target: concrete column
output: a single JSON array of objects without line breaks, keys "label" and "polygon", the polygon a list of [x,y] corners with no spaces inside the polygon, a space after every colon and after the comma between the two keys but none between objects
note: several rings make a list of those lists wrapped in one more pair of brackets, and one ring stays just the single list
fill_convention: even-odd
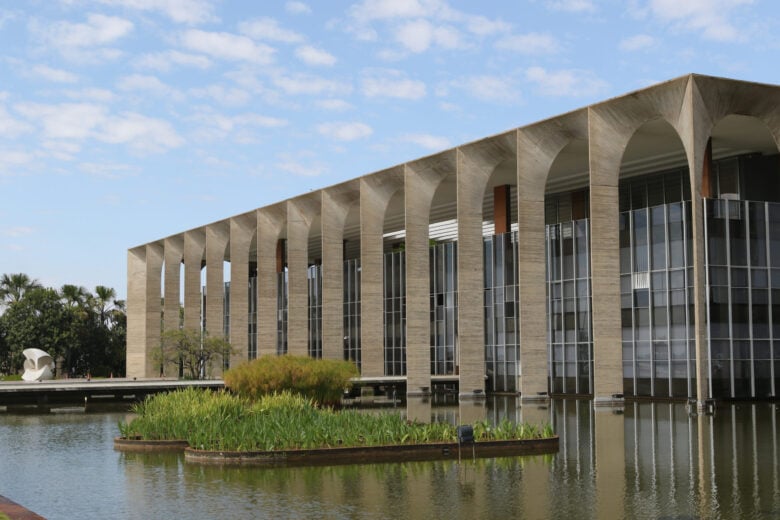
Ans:
[{"label": "concrete column", "polygon": [[201,270],[204,264],[205,238],[205,232],[203,228],[185,232],[184,241],[184,258],[185,270],[184,293],[184,328],[200,330],[201,324]]},{"label": "concrete column", "polygon": [[[459,368],[459,398],[483,398],[485,394],[485,353],[484,264],[482,226],[482,210],[486,187],[495,167],[506,159],[515,157],[516,136],[512,133],[485,140],[457,150],[457,211],[458,233],[457,276],[458,284],[458,331],[457,356]],[[508,209],[504,203],[505,213]]]},{"label": "concrete column", "polygon": [[520,379],[521,398],[523,402],[547,399],[549,369],[548,365],[547,322],[545,210],[544,203],[547,178],[554,161],[565,147],[574,140],[587,141],[587,112],[583,110],[569,114],[556,122],[546,122],[517,130],[518,200],[518,237],[519,325],[522,375]]},{"label": "concrete column", "polygon": [[[164,317],[163,326],[164,330],[179,330],[181,321],[180,312],[181,299],[180,291],[181,279],[181,268],[183,257],[183,246],[184,238],[182,234],[172,237],[166,238],[164,242],[164,263],[165,267],[164,286]],[[178,366],[174,364],[164,366],[164,374],[169,377],[178,375]]]},{"label": "concrete column", "polygon": [[183,258],[183,235],[177,235],[177,236],[166,238],[164,242],[165,272],[164,281],[164,330],[177,330],[180,326],[180,304],[181,266]]},{"label": "concrete column", "polygon": [[225,256],[229,234],[229,222],[222,222],[209,225],[206,229],[206,265],[207,269],[206,276],[206,329],[211,337],[224,337],[224,266]]},{"label": "concrete column", "polygon": [[621,158],[628,138],[633,132],[625,136],[616,125],[610,125],[607,120],[591,108],[589,114],[590,207],[591,211],[590,228],[593,342],[594,372],[593,377],[594,405],[607,404],[613,401],[613,395],[623,394],[621,316],[619,276],[619,240],[618,231],[619,201],[618,182]]},{"label": "concrete column", "polygon": [[403,167],[399,167],[371,176],[360,178],[360,214],[361,236],[360,240],[361,256],[361,367],[363,377],[376,377],[384,375],[384,300],[383,239],[385,214],[389,203],[394,194],[403,186]]},{"label": "concrete column", "polygon": [[359,199],[358,183],[321,190],[322,259],[322,359],[344,359],[343,286],[343,247],[344,227],[351,205]]},{"label": "concrete column", "polygon": [[248,344],[249,280],[249,252],[251,243],[256,231],[256,215],[252,213],[235,217],[230,220],[230,239],[229,243],[230,253],[231,286],[230,291],[230,335],[229,339],[233,352],[230,359],[230,366],[232,367],[248,360]]},{"label": "concrete column", "polygon": [[454,153],[449,152],[405,167],[406,279],[407,396],[424,394],[430,391],[431,385],[430,363],[431,359],[430,346],[429,216],[433,197],[440,182],[448,174],[456,169]]},{"label": "concrete column", "polygon": [[152,350],[159,346],[161,329],[161,284],[163,253],[163,246],[158,243],[152,243],[128,251],[128,323],[126,369],[126,377],[159,377],[159,366],[154,363]]},{"label": "concrete column", "polygon": [[276,262],[277,245],[286,222],[286,208],[281,204],[275,207],[259,209],[257,213],[257,261],[258,265],[257,290],[257,340],[258,356],[276,354],[277,338],[277,267]]},{"label": "concrete column", "polygon": [[308,355],[308,284],[307,279],[308,257],[308,241],[311,224],[319,209],[319,202],[305,197],[287,202],[287,248],[288,270],[288,354],[303,356]]}]

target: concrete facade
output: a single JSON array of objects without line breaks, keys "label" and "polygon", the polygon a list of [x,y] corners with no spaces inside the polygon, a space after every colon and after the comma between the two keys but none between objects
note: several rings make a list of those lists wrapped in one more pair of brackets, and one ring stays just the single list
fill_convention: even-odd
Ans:
[{"label": "concrete facade", "polygon": [[[311,264],[323,265],[322,357],[342,358],[344,280],[341,264],[350,257],[360,259],[362,377],[379,382],[384,377],[383,260],[390,235],[402,236],[405,263],[406,394],[427,394],[440,379],[456,382],[461,398],[477,398],[486,392],[483,239],[494,224],[488,211],[496,185],[510,185],[514,210],[509,219],[518,236],[518,333],[521,370],[517,386],[524,400],[543,399],[550,393],[550,373],[545,203],[551,195],[576,189],[587,190],[592,341],[592,395],[597,404],[613,402],[624,394],[625,362],[621,347],[621,276],[619,234],[622,179],[678,167],[689,171],[691,218],[693,338],[695,357],[693,398],[701,403],[711,397],[707,382],[709,368],[705,226],[702,181],[715,142],[715,156],[767,151],[767,138],[751,131],[760,126],[777,149],[780,138],[780,87],[690,74],[585,108],[342,183],[128,250],[128,318],[127,375],[134,378],[158,375],[150,356],[159,339],[162,310],[164,328],[179,326],[179,302],[184,302],[183,326],[197,328],[201,323],[201,269],[207,267],[205,320],[210,334],[223,334],[223,262],[230,261],[230,339],[237,352],[230,364],[247,360],[248,278],[256,267],[257,355],[276,354],[279,316],[277,285],[280,270],[287,273],[287,353],[307,355],[308,329],[307,269]],[[431,305],[429,252],[436,224],[455,221],[451,241],[457,241],[457,329],[455,371],[446,377],[431,376]],[[180,264],[184,264],[184,294],[179,294]],[[285,265],[280,269],[278,250],[283,245]]]}]

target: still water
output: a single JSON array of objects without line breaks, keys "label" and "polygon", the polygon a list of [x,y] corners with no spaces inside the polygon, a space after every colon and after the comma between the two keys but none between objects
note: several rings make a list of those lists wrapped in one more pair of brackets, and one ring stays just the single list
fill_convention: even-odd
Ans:
[{"label": "still water", "polygon": [[551,422],[562,443],[557,455],[443,462],[276,469],[204,467],[185,463],[181,456],[128,454],[113,451],[112,440],[125,414],[56,413],[32,416],[0,414],[0,493],[50,519],[248,518],[387,519],[574,518],[724,518],[780,518],[780,476],[778,472],[780,407],[768,403],[720,405],[713,415],[690,414],[684,404],[655,403],[627,404],[621,412],[594,410],[589,400],[554,400],[546,407],[523,405],[513,398],[491,398],[484,405],[437,406],[421,402],[409,403],[409,416],[466,423],[482,418]]}]

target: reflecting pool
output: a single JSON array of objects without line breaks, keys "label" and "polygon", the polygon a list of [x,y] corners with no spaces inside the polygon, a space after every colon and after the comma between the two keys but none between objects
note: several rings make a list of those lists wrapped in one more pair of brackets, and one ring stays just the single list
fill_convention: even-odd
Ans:
[{"label": "reflecting pool", "polygon": [[150,518],[448,518],[780,518],[780,478],[778,474],[778,405],[768,403],[720,405],[712,415],[697,415],[678,403],[627,403],[622,410],[594,410],[590,400],[552,400],[548,406],[523,405],[513,398],[495,397],[483,404],[437,405],[422,401],[410,402],[406,413],[411,417],[467,423],[480,419],[550,422],[562,441],[557,455],[438,462],[361,465],[308,468],[222,468],[185,464],[181,455],[122,454],[113,450],[112,440],[125,414],[54,413],[46,415],[0,415],[0,493],[50,519],[85,518],[145,519]]}]

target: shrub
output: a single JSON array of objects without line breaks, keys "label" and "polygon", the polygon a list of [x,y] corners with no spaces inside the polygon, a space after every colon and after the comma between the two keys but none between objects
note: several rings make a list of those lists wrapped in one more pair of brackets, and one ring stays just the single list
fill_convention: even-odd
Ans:
[{"label": "shrub", "polygon": [[254,400],[266,395],[276,394],[285,391],[290,391],[309,398],[322,405],[338,404],[344,391],[351,387],[351,378],[359,376],[358,371],[354,364],[347,361],[316,359],[304,356],[283,355],[283,356],[267,355],[224,372],[225,386],[240,396]]}]

